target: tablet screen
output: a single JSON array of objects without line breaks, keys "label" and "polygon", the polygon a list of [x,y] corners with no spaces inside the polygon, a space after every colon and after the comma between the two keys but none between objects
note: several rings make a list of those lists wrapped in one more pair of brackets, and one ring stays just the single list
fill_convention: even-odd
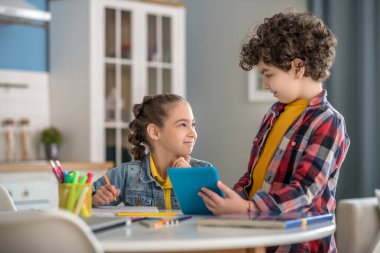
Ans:
[{"label": "tablet screen", "polygon": [[191,168],[168,168],[168,174],[181,209],[184,214],[212,215],[212,214],[207,208],[202,199],[198,194],[198,193],[203,186],[217,193],[221,196],[223,196],[222,192],[217,188],[216,184],[219,179],[217,171],[215,167],[193,167]]}]

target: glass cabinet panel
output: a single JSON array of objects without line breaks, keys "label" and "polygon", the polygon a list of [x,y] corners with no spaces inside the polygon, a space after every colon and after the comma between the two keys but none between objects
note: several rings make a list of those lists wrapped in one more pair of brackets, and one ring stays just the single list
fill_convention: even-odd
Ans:
[{"label": "glass cabinet panel", "polygon": [[122,135],[121,152],[121,161],[122,163],[131,161],[132,159],[132,157],[130,153],[130,148],[131,150],[132,146],[129,142],[128,139],[130,132],[129,128],[124,128],[126,129],[122,129]]},{"label": "glass cabinet panel", "polygon": [[172,82],[171,73],[171,69],[163,69],[162,82],[162,93],[171,93],[172,89],[172,87],[171,80]]},{"label": "glass cabinet panel", "polygon": [[147,33],[148,37],[147,44],[147,60],[150,61],[157,61],[158,56],[157,39],[157,17],[153,15],[148,15],[148,26]]},{"label": "glass cabinet panel", "polygon": [[121,11],[121,57],[127,59],[131,59],[131,48],[132,47],[131,40],[131,15],[129,11]]},{"label": "glass cabinet panel", "polygon": [[132,107],[131,100],[131,66],[127,65],[122,65],[121,68],[121,116],[121,120],[124,122],[129,122],[131,119]]},{"label": "glass cabinet panel", "polygon": [[116,104],[117,106],[116,97],[117,92],[116,89],[116,69],[115,64],[107,64],[109,63],[105,64],[105,121],[108,122],[114,122],[116,119]]},{"label": "glass cabinet panel", "polygon": [[162,46],[163,54],[162,52],[163,57],[162,61],[168,63],[172,62],[171,61],[171,18],[169,17],[162,17]]},{"label": "glass cabinet panel", "polygon": [[116,130],[114,129],[106,129],[105,132],[105,140],[106,146],[105,155],[106,161],[113,161],[116,165],[117,160],[116,159]]},{"label": "glass cabinet panel", "polygon": [[105,12],[105,53],[106,57],[115,57],[116,55],[116,11],[113,9],[109,9],[107,8]]},{"label": "glass cabinet panel", "polygon": [[149,69],[148,67],[148,95],[154,95],[158,93],[157,86],[157,69],[155,68],[150,67]]}]

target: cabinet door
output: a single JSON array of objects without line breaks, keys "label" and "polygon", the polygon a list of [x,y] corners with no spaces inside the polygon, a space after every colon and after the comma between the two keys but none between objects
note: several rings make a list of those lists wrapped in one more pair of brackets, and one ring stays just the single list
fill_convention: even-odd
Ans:
[{"label": "cabinet door", "polygon": [[59,207],[58,206],[58,185],[56,180],[51,172],[41,172],[9,173],[4,173],[4,172],[0,174],[0,184],[6,188],[10,194],[16,206],[17,210],[28,210],[32,209],[39,210],[45,210]]},{"label": "cabinet door", "polygon": [[184,8],[157,4],[132,1],[105,0],[96,2],[97,13],[101,13],[102,26],[94,42],[94,52],[101,51],[95,58],[100,60],[99,69],[101,73],[95,73],[94,82],[102,81],[102,95],[99,103],[104,104],[104,120],[101,131],[96,124],[96,133],[102,133],[103,139],[97,142],[102,149],[104,160],[110,160],[118,163],[130,161],[128,137],[129,133],[128,124],[133,118],[133,105],[141,102],[144,96],[149,94],[174,93],[185,96],[184,77]]},{"label": "cabinet door", "polygon": [[135,68],[133,59],[137,56],[134,53],[134,45],[132,42],[132,17],[133,9],[124,8],[123,6],[108,7],[104,8],[104,21],[105,25],[104,38],[104,68],[105,78],[104,82],[105,118],[105,160],[114,162],[118,164],[122,162],[127,162],[131,160],[128,150],[128,144],[127,140],[128,134],[128,124],[132,118],[132,88],[133,84],[132,75],[132,70]]},{"label": "cabinet door", "polygon": [[172,70],[173,66],[172,59],[172,46],[173,41],[172,32],[172,18],[171,16],[156,14],[147,14],[147,39],[146,43],[147,57],[147,75],[148,85],[147,94],[152,95],[163,93],[173,93],[173,79]]}]

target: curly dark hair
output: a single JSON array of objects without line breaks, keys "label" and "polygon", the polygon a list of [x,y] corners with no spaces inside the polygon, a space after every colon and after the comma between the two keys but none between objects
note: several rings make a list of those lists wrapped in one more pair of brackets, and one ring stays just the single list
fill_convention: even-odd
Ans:
[{"label": "curly dark hair", "polygon": [[314,81],[323,82],[331,75],[329,70],[335,58],[335,47],[337,43],[336,38],[330,29],[325,25],[321,19],[307,12],[301,13],[290,11],[289,12],[279,13],[269,18],[265,18],[263,23],[257,27],[255,31],[249,38],[248,43],[242,45],[240,56],[240,66],[247,71],[251,70],[262,59],[265,64],[272,65],[286,71],[290,71],[292,60],[297,58],[303,61],[303,66],[305,66],[305,77],[311,77]]},{"label": "curly dark hair", "polygon": [[161,128],[164,124],[164,120],[168,117],[169,109],[168,105],[178,102],[182,101],[186,101],[183,97],[173,94],[161,94],[153,96],[144,96],[142,104],[135,104],[133,108],[133,112],[135,119],[129,123],[129,127],[131,134],[129,135],[128,140],[134,147],[130,151],[135,161],[136,160],[143,160],[146,154],[146,149],[145,145],[151,148],[149,141],[147,137],[147,126],[152,123]]}]

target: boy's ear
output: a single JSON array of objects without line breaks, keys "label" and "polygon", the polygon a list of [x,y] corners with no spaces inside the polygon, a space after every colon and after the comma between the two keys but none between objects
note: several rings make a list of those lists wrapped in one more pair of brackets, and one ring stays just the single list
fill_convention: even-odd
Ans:
[{"label": "boy's ear", "polygon": [[152,123],[147,126],[147,133],[148,135],[151,139],[156,141],[157,140],[160,138],[160,133],[158,127],[154,124]]},{"label": "boy's ear", "polygon": [[304,76],[305,68],[304,62],[301,59],[297,58],[292,61],[291,69],[296,79],[300,79]]}]

